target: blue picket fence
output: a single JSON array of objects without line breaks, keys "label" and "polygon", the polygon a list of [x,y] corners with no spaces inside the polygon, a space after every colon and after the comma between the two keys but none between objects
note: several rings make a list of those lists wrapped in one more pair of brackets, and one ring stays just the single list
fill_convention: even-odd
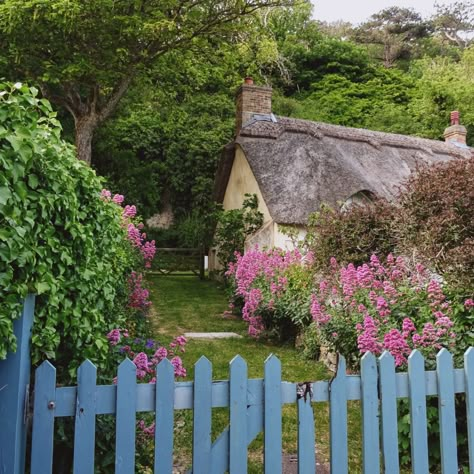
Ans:
[{"label": "blue picket fence", "polygon": [[[451,354],[444,349],[438,353],[436,371],[425,371],[423,356],[415,350],[410,356],[407,373],[396,373],[393,358],[388,352],[377,358],[368,353],[361,359],[361,375],[347,375],[344,357],[339,358],[337,374],[332,380],[301,384],[282,381],[280,360],[271,355],[264,364],[264,379],[248,379],[246,362],[238,355],[231,361],[229,381],[212,381],[212,365],[204,356],[196,363],[194,382],[175,382],[173,365],[166,359],[157,366],[157,384],[137,384],[135,366],[128,358],[119,367],[116,385],[96,386],[96,367],[87,360],[78,369],[78,387],[56,387],[55,367],[45,361],[36,371],[31,468],[31,474],[52,473],[54,424],[57,417],[75,417],[74,456],[74,473],[94,473],[95,420],[97,415],[116,415],[116,438],[115,473],[135,473],[135,448],[136,414],[142,412],[154,412],[156,425],[154,473],[171,474],[173,470],[174,410],[193,409],[193,451],[191,472],[195,474],[243,474],[247,472],[248,446],[260,432],[264,432],[264,474],[282,473],[282,406],[296,403],[298,418],[298,474],[314,474],[317,470],[315,444],[318,434],[313,412],[317,402],[329,402],[330,422],[330,467],[333,474],[348,473],[347,401],[360,399],[362,414],[362,461],[364,474],[399,473],[397,420],[397,398],[408,398],[410,407],[412,473],[428,474],[428,458],[426,396],[438,396],[442,474],[458,473],[456,434],[455,394],[465,393],[469,443],[470,473],[474,474],[474,347],[466,351],[464,369],[454,369]],[[212,408],[228,407],[230,411],[230,424],[213,443],[211,437]]]}]

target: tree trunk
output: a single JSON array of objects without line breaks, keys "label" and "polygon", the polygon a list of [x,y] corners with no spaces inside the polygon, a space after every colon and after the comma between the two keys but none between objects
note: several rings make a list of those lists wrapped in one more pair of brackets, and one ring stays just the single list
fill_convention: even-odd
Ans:
[{"label": "tree trunk", "polygon": [[94,131],[98,124],[97,118],[93,115],[80,116],[82,117],[75,118],[75,141],[77,152],[77,158],[83,161],[90,165],[91,163],[92,142]]}]

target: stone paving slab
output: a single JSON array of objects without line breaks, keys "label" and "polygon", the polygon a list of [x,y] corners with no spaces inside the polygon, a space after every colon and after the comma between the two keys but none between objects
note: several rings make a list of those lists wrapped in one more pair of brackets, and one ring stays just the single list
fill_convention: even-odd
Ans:
[{"label": "stone paving slab", "polygon": [[232,332],[188,332],[183,335],[187,338],[194,339],[215,339],[236,338],[242,338],[242,336],[236,333]]}]

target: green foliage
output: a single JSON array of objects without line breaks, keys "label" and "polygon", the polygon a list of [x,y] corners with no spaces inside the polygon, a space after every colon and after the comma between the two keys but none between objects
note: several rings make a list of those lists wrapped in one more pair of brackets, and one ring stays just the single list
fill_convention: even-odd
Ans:
[{"label": "green foliage", "polygon": [[160,79],[159,84],[144,79],[126,96],[117,116],[105,124],[96,137],[92,162],[100,174],[107,178],[112,189],[118,190],[139,205],[144,216],[149,217],[167,205],[171,205],[175,216],[179,219],[190,212],[192,208],[198,208],[203,212],[209,205],[217,163],[223,145],[232,139],[235,112],[232,94],[241,78],[231,69],[232,63],[226,51],[221,51],[212,61],[191,52],[169,55],[158,62],[155,73]]},{"label": "green foliage", "polygon": [[217,249],[217,257],[225,269],[230,262],[236,262],[235,252],[243,253],[245,241],[246,237],[257,231],[263,225],[263,215],[258,209],[258,199],[256,195],[245,194],[245,198],[241,208],[232,210],[222,211],[217,219],[217,226],[214,238],[214,244]]},{"label": "green foliage", "polygon": [[453,110],[460,110],[462,122],[468,129],[468,144],[473,145],[474,117],[474,45],[463,50],[459,60],[442,57],[421,60],[413,64],[412,73],[417,81],[416,89],[409,107],[409,113],[418,124],[417,134],[429,138],[442,139],[444,130],[449,122],[449,113]]},{"label": "green foliage", "polygon": [[301,336],[301,340],[300,345],[302,348],[304,358],[310,360],[318,360],[321,354],[321,345],[320,334],[316,324],[312,323],[304,328]]},{"label": "green foliage", "polygon": [[[25,85],[2,83],[0,88],[0,283],[2,290],[0,301],[0,358],[5,358],[7,350],[15,350],[15,342],[12,332],[12,321],[20,314],[21,300],[29,291],[38,294],[32,340],[32,360],[35,364],[44,358],[55,359],[56,365],[72,372],[86,356],[98,364],[104,361],[108,349],[105,335],[110,328],[123,320],[126,303],[126,275],[134,264],[134,257],[122,226],[119,208],[100,199],[101,182],[92,170],[75,158],[74,149],[60,138],[61,129],[48,101],[37,97],[38,91]],[[68,374],[59,374],[60,378],[67,378]]]}]

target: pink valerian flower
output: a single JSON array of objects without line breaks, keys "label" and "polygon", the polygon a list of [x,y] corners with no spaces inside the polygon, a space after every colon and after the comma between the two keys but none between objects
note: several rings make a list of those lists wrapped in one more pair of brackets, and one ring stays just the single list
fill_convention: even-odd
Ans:
[{"label": "pink valerian flower", "polygon": [[[424,267],[420,265],[412,270],[402,257],[388,255],[385,265],[374,255],[368,263],[358,266],[351,264],[339,267],[333,262],[332,275],[323,286],[332,287],[331,294],[321,292],[313,294],[311,302],[311,313],[316,323],[322,317],[324,322],[331,321],[326,330],[324,324],[318,324],[323,337],[329,345],[334,344],[334,350],[344,353],[344,338],[339,338],[334,342],[333,330],[348,324],[353,325],[360,353],[369,351],[379,354],[385,349],[390,351],[396,360],[397,365],[403,365],[411,351],[416,348],[422,349],[425,354],[448,343],[453,323],[450,317],[452,309],[439,283],[432,279]],[[402,315],[411,313],[413,309],[410,305],[417,300],[422,306],[424,297],[431,313],[432,321],[425,319],[415,325],[415,321]]]},{"label": "pink valerian flower", "polygon": [[113,202],[120,205],[122,204],[124,200],[124,196],[119,194],[115,194],[112,199],[112,203]]},{"label": "pink valerian flower", "polygon": [[382,344],[378,340],[378,330],[376,321],[370,316],[365,317],[362,325],[358,326],[361,329],[358,329],[359,334],[357,340],[358,346],[361,353],[370,352],[377,355],[381,353],[382,349]]},{"label": "pink valerian flower", "polygon": [[171,359],[171,364],[173,365],[176,378],[177,377],[185,377],[186,375],[186,370],[183,366],[181,358],[178,356],[176,356]]},{"label": "pink valerian flower", "polygon": [[411,333],[415,331],[416,331],[416,327],[412,320],[409,318],[404,318],[403,322],[402,323],[402,329],[404,334],[406,334],[405,338],[406,337]]},{"label": "pink valerian flower", "polygon": [[170,347],[175,348],[180,348],[178,349],[182,352],[185,352],[185,346],[187,342],[187,340],[185,336],[181,335],[181,336],[176,337],[172,343],[171,342]]},{"label": "pink valerian flower", "polygon": [[107,335],[107,338],[110,344],[116,346],[120,340],[121,336],[120,329],[115,329],[111,330]]},{"label": "pink valerian flower", "polygon": [[163,346],[156,350],[154,357],[160,361],[168,356],[168,350],[164,347]]},{"label": "pink valerian flower", "polygon": [[133,218],[136,216],[137,212],[136,206],[134,205],[126,205],[123,210],[122,213],[123,218],[126,219]]},{"label": "pink valerian flower", "polygon": [[143,281],[143,275],[132,271],[128,281],[129,291],[129,307],[141,310],[146,310],[152,303],[148,300],[149,296],[149,292],[147,289],[142,287]]},{"label": "pink valerian flower", "polygon": [[471,299],[466,299],[464,303],[464,305],[466,309],[473,308],[474,308],[474,300],[470,298]]},{"label": "pink valerian flower", "polygon": [[100,196],[102,200],[107,201],[109,201],[111,198],[111,193],[110,191],[106,189],[102,189]]},{"label": "pink valerian flower", "polygon": [[148,361],[148,355],[143,352],[141,352],[137,354],[133,360],[133,363],[136,365],[137,369],[136,374],[137,372],[137,377],[138,379],[142,379],[146,376],[150,369],[150,365]]},{"label": "pink valerian flower", "polygon": [[[135,223],[130,221],[137,215],[137,210],[135,205],[126,205],[122,210],[122,218],[124,227],[127,229],[127,236],[132,246],[139,250],[144,260],[144,264],[145,268],[151,268],[151,263],[156,253],[156,248],[155,241],[146,241],[146,234],[141,232],[144,227],[143,223]],[[103,189],[101,193],[101,198],[106,201],[111,201],[120,207],[124,201],[124,196],[119,194],[115,194],[112,199],[110,190]]]},{"label": "pink valerian flower", "polygon": [[[108,335],[110,347],[114,347],[114,353],[131,358],[136,367],[136,376],[139,381],[143,382],[152,383],[156,383],[156,373],[157,365],[163,360],[167,358],[169,359],[174,368],[175,377],[186,377],[186,370],[183,365],[181,358],[175,355],[174,351],[162,346],[155,350],[157,344],[154,340],[134,337],[130,338],[127,330],[114,329]],[[138,345],[142,345],[142,350],[137,348],[136,353],[132,351],[130,345],[124,345],[121,347],[117,347],[117,334],[121,334],[123,343],[127,343],[134,344],[134,349]],[[184,347],[188,340],[183,336],[178,336],[170,346],[174,345],[184,351]]]},{"label": "pink valerian flower", "polygon": [[311,294],[311,301],[310,312],[313,319],[318,325],[323,325],[330,321],[330,316],[325,310],[324,306],[321,305],[316,296],[317,295]]},{"label": "pink valerian flower", "polygon": [[411,352],[411,349],[406,339],[403,335],[398,329],[392,328],[388,333],[384,335],[384,339],[383,344],[385,349],[389,351],[395,359],[395,365],[398,366],[405,364],[407,361],[407,359]]},{"label": "pink valerian flower", "polygon": [[154,438],[155,432],[155,422],[152,423],[148,426],[146,425],[144,420],[140,420],[137,424],[138,428],[146,435],[151,438]]},{"label": "pink valerian flower", "polygon": [[445,296],[439,283],[435,280],[431,280],[429,283],[427,290],[428,294],[428,298],[432,301],[431,306],[435,308],[443,303],[446,297]]}]

